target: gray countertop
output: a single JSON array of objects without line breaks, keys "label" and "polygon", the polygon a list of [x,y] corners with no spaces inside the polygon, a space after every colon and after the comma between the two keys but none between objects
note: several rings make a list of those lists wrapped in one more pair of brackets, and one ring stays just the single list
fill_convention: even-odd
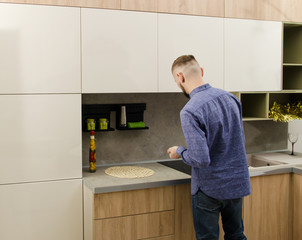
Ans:
[{"label": "gray countertop", "polygon": [[251,177],[260,176],[279,174],[286,173],[294,173],[301,174],[302,176],[302,154],[298,152],[295,156],[289,155],[289,152],[277,152],[273,153],[253,154],[257,159],[258,159],[270,161],[274,161],[276,162],[283,163],[280,165],[264,167],[259,167],[255,168],[251,167],[249,169],[250,175]]},{"label": "gray countertop", "polygon": [[[150,177],[131,179],[125,179],[113,177],[106,174],[105,171],[108,167],[99,167],[95,173],[89,173],[88,170],[84,170],[83,177],[84,184],[95,194],[100,193],[133,190],[138,189],[159,187],[180,184],[190,183],[191,179],[190,175],[184,173],[158,163],[143,163],[139,164],[132,164],[135,165],[152,169],[155,173]],[[302,155],[295,156],[291,156],[286,153],[270,153],[266,154],[257,154],[256,156],[263,159],[279,161],[285,164],[275,166],[253,167],[249,167],[249,171],[251,177],[290,173],[302,174]]]},{"label": "gray countertop", "polygon": [[138,164],[134,165],[148,168],[152,169],[155,173],[150,177],[130,179],[120,178],[110,176],[105,173],[105,171],[108,167],[97,168],[97,171],[94,173],[89,173],[87,170],[83,172],[83,176],[84,184],[95,193],[101,193],[110,192],[131,190],[147,188],[159,187],[179,184],[190,183],[191,176],[168,167],[162,165],[158,163],[148,163],[144,164]]}]

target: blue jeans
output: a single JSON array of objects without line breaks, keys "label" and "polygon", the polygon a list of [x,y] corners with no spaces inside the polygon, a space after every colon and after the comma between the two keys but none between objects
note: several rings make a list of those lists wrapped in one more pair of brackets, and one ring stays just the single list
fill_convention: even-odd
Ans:
[{"label": "blue jeans", "polygon": [[242,218],[242,198],[229,200],[218,200],[210,197],[205,194],[199,190],[196,194],[192,196],[192,203],[194,226],[197,240],[219,240],[219,213],[221,213],[222,221],[223,225],[223,229],[225,233],[224,238],[226,240],[247,240],[243,232],[244,228]]}]

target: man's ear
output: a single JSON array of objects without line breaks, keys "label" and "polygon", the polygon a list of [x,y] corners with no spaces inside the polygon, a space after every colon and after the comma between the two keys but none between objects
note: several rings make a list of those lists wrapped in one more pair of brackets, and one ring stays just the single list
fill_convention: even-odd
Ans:
[{"label": "man's ear", "polygon": [[179,72],[178,74],[177,72],[177,77],[178,77],[181,83],[182,83],[186,80],[185,79],[183,75],[183,73]]},{"label": "man's ear", "polygon": [[202,78],[204,74],[204,70],[201,66],[200,70],[201,68],[201,72]]}]

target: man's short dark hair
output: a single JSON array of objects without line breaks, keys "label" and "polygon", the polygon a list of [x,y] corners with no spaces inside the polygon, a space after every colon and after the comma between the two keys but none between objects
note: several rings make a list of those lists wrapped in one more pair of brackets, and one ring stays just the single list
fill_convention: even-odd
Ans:
[{"label": "man's short dark hair", "polygon": [[174,69],[174,68],[180,66],[185,65],[190,62],[192,61],[197,62],[194,56],[192,55],[183,55],[179,57],[173,62],[171,69],[172,73]]}]

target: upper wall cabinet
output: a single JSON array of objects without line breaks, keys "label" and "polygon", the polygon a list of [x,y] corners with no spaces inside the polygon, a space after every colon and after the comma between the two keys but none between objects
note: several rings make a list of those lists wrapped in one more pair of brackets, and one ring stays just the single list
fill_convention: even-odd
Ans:
[{"label": "upper wall cabinet", "polygon": [[0,94],[44,93],[81,93],[80,44],[80,8],[72,8],[44,6],[0,3],[0,88]]},{"label": "upper wall cabinet", "polygon": [[82,9],[82,93],[110,93],[133,92],[157,92],[157,14],[153,13],[132,12],[112,10],[92,9]]},{"label": "upper wall cabinet", "polygon": [[225,19],[225,89],[228,91],[277,91],[281,90],[282,51],[282,23],[280,22],[259,21],[255,20],[229,19]]},{"label": "upper wall cabinet", "polygon": [[223,18],[215,18],[195,16],[159,14],[158,24],[159,30],[159,42],[158,40],[159,48],[158,52],[159,56],[158,68],[159,66],[159,92],[178,92],[180,90],[175,82],[171,73],[171,67],[174,60],[178,57],[182,55],[192,54],[204,69],[204,80],[209,83],[214,87],[223,88]]},{"label": "upper wall cabinet", "polygon": [[37,181],[43,181],[60,179],[79,178],[82,176],[82,160],[81,151],[82,147],[81,132],[81,94],[48,94],[38,95],[0,95],[0,111],[2,114],[0,120],[0,130],[1,134],[0,143],[0,185],[4,184]]}]

